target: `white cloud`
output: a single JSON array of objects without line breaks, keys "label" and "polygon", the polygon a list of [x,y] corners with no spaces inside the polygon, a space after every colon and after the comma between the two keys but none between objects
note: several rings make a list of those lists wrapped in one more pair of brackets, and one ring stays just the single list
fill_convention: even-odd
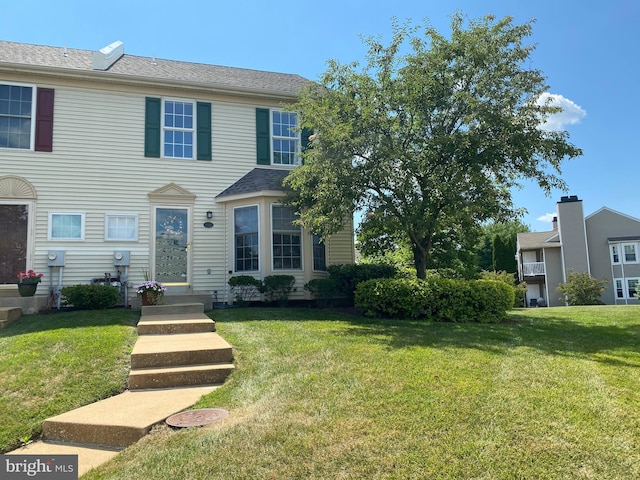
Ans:
[{"label": "white cloud", "polygon": [[538,221],[551,223],[556,215],[555,213],[547,213],[537,218]]},{"label": "white cloud", "polygon": [[578,124],[587,114],[585,110],[574,102],[558,94],[553,94],[545,92],[537,99],[537,104],[541,105],[548,101],[551,106],[558,106],[562,108],[561,112],[548,117],[546,121],[540,128],[550,131],[556,131],[565,130],[567,125],[571,125]]}]

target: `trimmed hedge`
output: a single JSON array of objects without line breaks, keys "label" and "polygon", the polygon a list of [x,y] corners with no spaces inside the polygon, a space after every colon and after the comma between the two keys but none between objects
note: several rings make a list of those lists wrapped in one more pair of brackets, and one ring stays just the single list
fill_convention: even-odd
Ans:
[{"label": "trimmed hedge", "polygon": [[120,300],[120,294],[118,288],[106,285],[92,284],[79,284],[61,288],[62,302],[64,306],[72,306],[77,309],[84,310],[95,310],[113,308]]},{"label": "trimmed hedge", "polygon": [[359,284],[356,290],[355,305],[367,315],[397,318],[422,318],[437,321],[495,323],[505,318],[507,311],[512,308],[514,300],[514,288],[502,282],[487,280],[434,279],[430,280],[408,279],[374,279]]},{"label": "trimmed hedge", "polygon": [[398,276],[399,272],[397,268],[393,265],[387,264],[338,264],[330,265],[326,268],[331,280],[335,282],[339,293],[350,299],[354,298],[356,288],[358,284],[368,280],[380,278],[392,278]]},{"label": "trimmed hedge", "polygon": [[272,275],[264,277],[262,289],[268,301],[276,302],[281,306],[285,306],[288,301],[290,293],[294,291],[295,277],[291,275]]},{"label": "trimmed hedge", "polygon": [[232,277],[228,280],[234,300],[234,304],[240,306],[246,306],[257,297],[258,297],[262,289],[263,284],[260,280],[248,275],[240,275]]}]

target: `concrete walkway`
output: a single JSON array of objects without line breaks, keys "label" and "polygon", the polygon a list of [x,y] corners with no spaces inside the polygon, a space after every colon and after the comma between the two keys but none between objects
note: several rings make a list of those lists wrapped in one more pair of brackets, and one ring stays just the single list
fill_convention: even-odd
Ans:
[{"label": "concrete walkway", "polygon": [[[146,386],[142,389],[132,389],[115,396],[45,420],[43,427],[43,440],[13,451],[7,454],[43,454],[47,455],[78,454],[80,475],[111,459],[122,449],[134,443],[149,433],[152,427],[174,414],[189,408],[201,398],[219,386],[233,369],[230,345],[215,333],[215,323],[205,315],[201,303],[152,307],[143,307],[141,319],[138,325],[139,337],[132,353],[132,366],[138,363],[140,368],[131,370],[130,385],[135,382]],[[198,372],[214,368],[217,373],[203,375]],[[159,385],[165,387],[149,389],[146,385]],[[140,380],[140,369],[145,380]],[[160,325],[159,330],[152,325]]]}]

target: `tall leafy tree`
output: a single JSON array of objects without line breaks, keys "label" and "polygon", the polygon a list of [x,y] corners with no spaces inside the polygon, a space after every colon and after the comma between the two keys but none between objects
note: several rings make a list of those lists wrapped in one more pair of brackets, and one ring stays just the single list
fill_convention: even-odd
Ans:
[{"label": "tall leafy tree", "polygon": [[[512,273],[517,271],[515,258],[517,238],[517,234],[521,232],[529,232],[529,227],[517,219],[505,222],[491,222],[484,224],[481,228],[481,234],[476,247],[478,266],[480,270],[493,271],[505,270]],[[507,255],[509,255],[508,264],[497,267],[495,261],[496,254],[494,250],[494,245],[496,237],[500,237],[503,244],[508,244]]]},{"label": "tall leafy tree", "polygon": [[366,233],[363,248],[388,248],[399,241],[410,245],[418,277],[424,278],[426,269],[463,258],[475,247],[481,223],[489,219],[511,219],[518,215],[509,190],[521,179],[534,179],[547,194],[553,188],[564,189],[560,167],[563,160],[581,155],[581,150],[568,142],[568,132],[551,132],[541,128],[548,116],[561,110],[539,100],[548,87],[541,71],[531,68],[529,57],[534,47],[523,43],[532,32],[532,22],[516,26],[510,17],[498,20],[490,16],[469,22],[461,13],[453,15],[449,38],[428,27],[419,35],[417,26],[393,24],[393,38],[386,47],[376,38],[365,39],[369,48],[365,67],[331,61],[318,84],[309,85],[292,109],[300,112],[302,126],[315,129],[313,147],[304,152],[304,165],[293,171],[286,181],[292,190],[289,200],[298,207],[301,224],[324,236],[341,230],[343,219],[359,208],[366,211],[361,228]]}]

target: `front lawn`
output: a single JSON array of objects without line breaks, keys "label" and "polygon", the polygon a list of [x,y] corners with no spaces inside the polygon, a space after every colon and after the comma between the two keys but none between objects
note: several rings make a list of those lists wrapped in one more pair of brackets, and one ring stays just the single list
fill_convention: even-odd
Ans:
[{"label": "front lawn", "polygon": [[640,479],[640,307],[547,308],[513,311],[509,321],[498,325],[462,324],[429,324],[414,322],[372,320],[319,310],[297,309],[233,309],[210,312],[218,323],[218,332],[234,346],[236,370],[224,386],[204,398],[197,407],[228,408],[230,416],[212,426],[175,431],[163,426],[84,478],[92,479],[207,478],[244,479],[385,479],[389,478],[434,479]]},{"label": "front lawn", "polygon": [[135,326],[139,317],[139,312],[115,310],[85,311],[32,315],[24,316],[15,323],[0,331],[0,453],[4,453],[40,435],[43,421],[47,418],[119,393],[125,388],[129,370],[129,355],[137,337]]}]

